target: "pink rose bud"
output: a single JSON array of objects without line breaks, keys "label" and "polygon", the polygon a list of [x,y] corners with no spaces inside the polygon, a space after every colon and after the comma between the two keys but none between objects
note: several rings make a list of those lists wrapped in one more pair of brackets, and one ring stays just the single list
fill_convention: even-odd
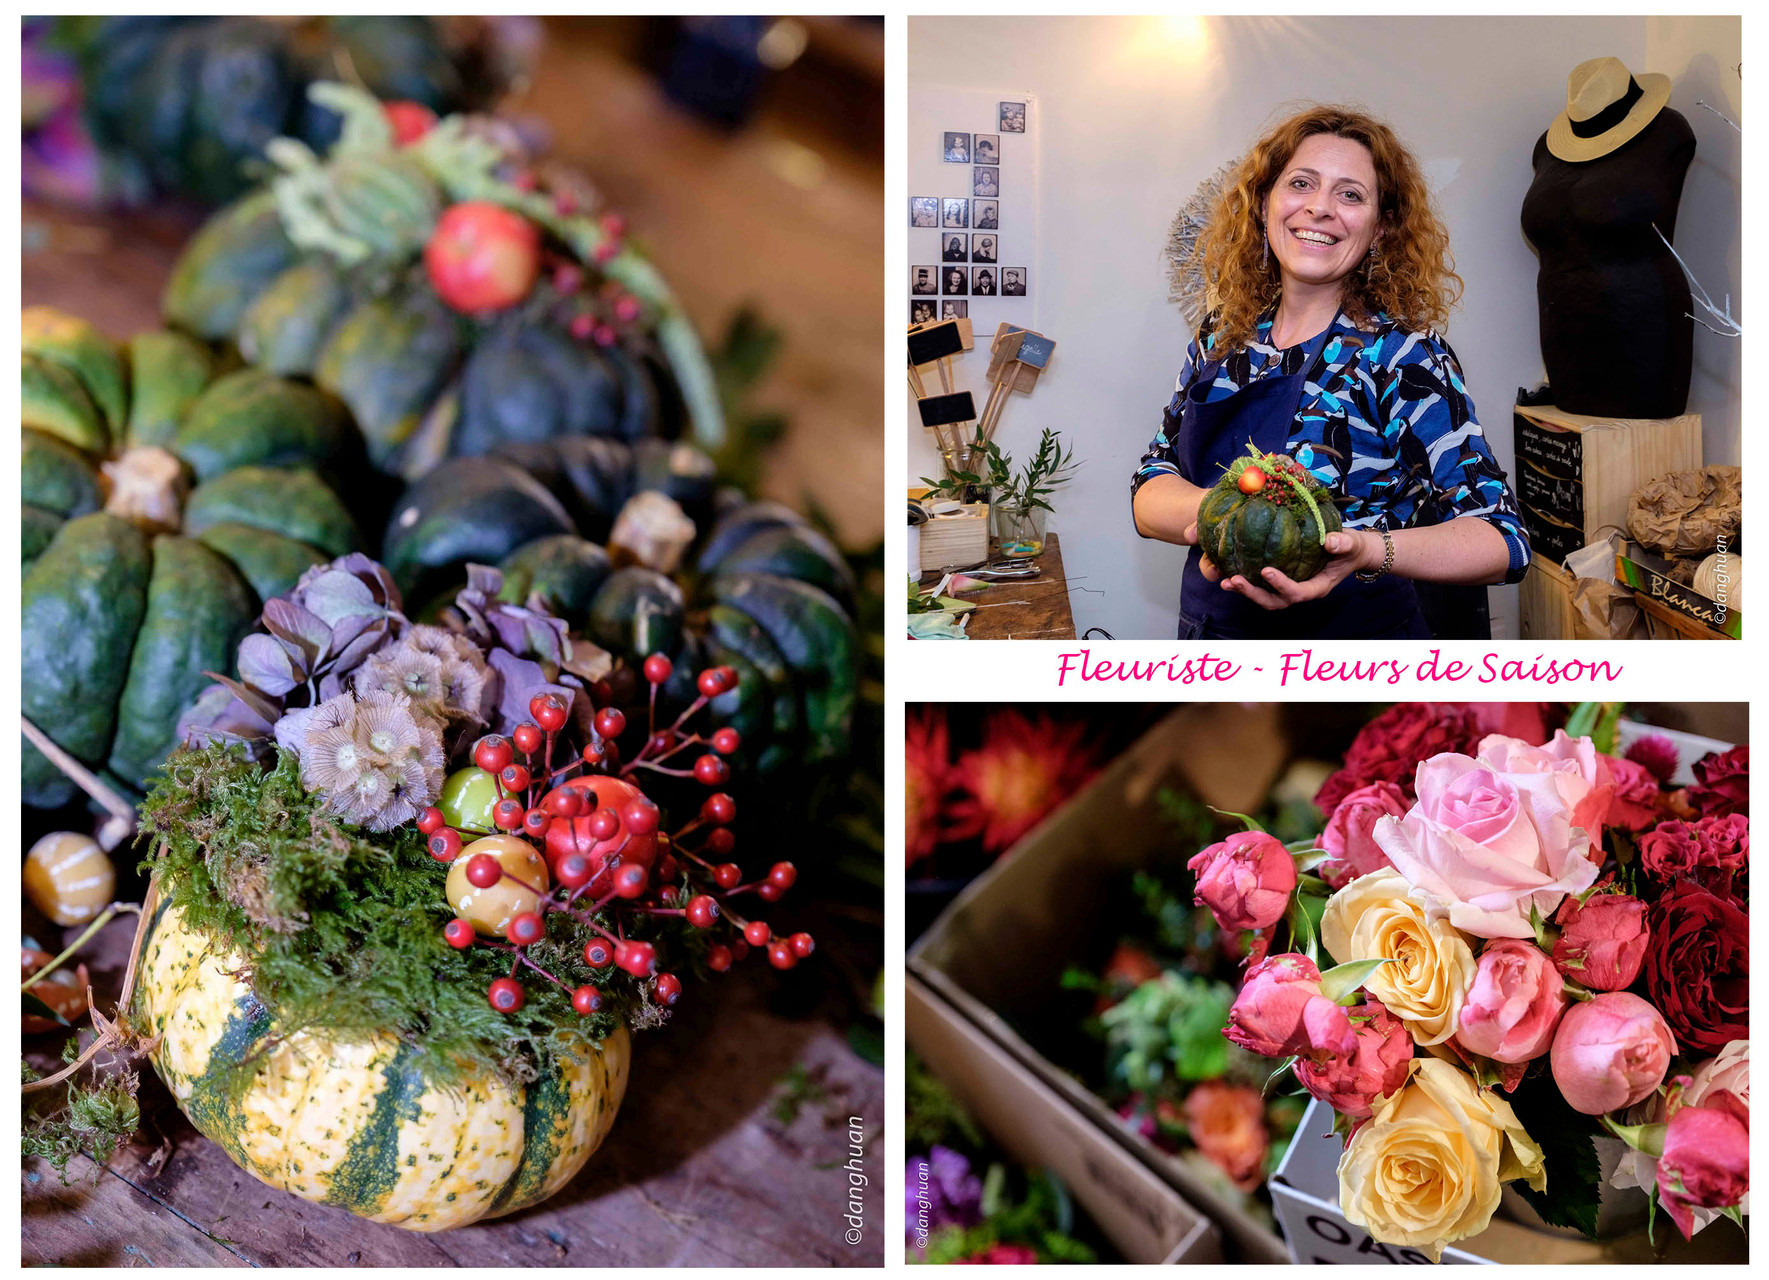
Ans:
[{"label": "pink rose bud", "polygon": [[1548,1051],[1567,1003],[1561,975],[1547,955],[1531,942],[1505,938],[1489,941],[1478,959],[1474,981],[1464,999],[1456,1040],[1470,1053],[1508,1064],[1528,1062]]},{"label": "pink rose bud", "polygon": [[1334,890],[1362,875],[1392,867],[1391,862],[1374,840],[1372,832],[1377,821],[1384,816],[1404,817],[1411,805],[1400,787],[1390,782],[1376,782],[1351,792],[1335,808],[1319,841],[1320,848],[1333,855],[1318,866],[1317,872]]},{"label": "pink rose bud", "polygon": [[1566,897],[1554,920],[1563,929],[1553,948],[1553,961],[1567,977],[1595,991],[1614,991],[1628,988],[1640,974],[1650,939],[1644,903],[1628,894],[1598,893],[1580,905],[1575,895]]},{"label": "pink rose bud", "polygon": [[1626,992],[1608,992],[1573,1006],[1562,1018],[1552,1044],[1550,1060],[1552,1074],[1568,1104],[1581,1113],[1599,1115],[1638,1103],[1652,1093],[1663,1081],[1676,1047],[1668,1026],[1658,1010],[1642,998]]},{"label": "pink rose bud", "polygon": [[1196,875],[1196,905],[1207,905],[1221,926],[1226,930],[1263,929],[1282,919],[1298,878],[1291,855],[1277,839],[1263,832],[1243,832],[1202,850],[1186,864]]},{"label": "pink rose bud", "polygon": [[1406,1084],[1415,1045],[1405,1025],[1373,999],[1359,1007],[1349,1010],[1357,1045],[1352,1053],[1329,1056],[1320,1059],[1298,1058],[1293,1072],[1311,1095],[1329,1104],[1334,1110],[1358,1121],[1371,1117],[1376,1098],[1394,1093]]},{"label": "pink rose bud", "polygon": [[1737,1204],[1748,1193],[1749,1131],[1736,1110],[1718,1106],[1682,1106],[1671,1115],[1657,1169],[1658,1197],[1687,1240],[1694,1234],[1692,1207],[1722,1208]]},{"label": "pink rose bud", "polygon": [[1325,1054],[1350,1055],[1358,1045],[1348,1010],[1327,999],[1320,991],[1320,972],[1314,963],[1300,954],[1283,954],[1265,959],[1250,967],[1231,1011],[1224,1036],[1237,1045],[1267,1057]]}]

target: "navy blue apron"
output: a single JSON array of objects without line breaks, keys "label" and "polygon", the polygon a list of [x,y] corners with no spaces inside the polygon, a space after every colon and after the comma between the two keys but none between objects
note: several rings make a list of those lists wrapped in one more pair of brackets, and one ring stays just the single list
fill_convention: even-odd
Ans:
[{"label": "navy blue apron", "polygon": [[[1270,611],[1202,576],[1200,547],[1191,547],[1184,571],[1178,633],[1179,639],[1349,639],[1422,639],[1430,636],[1412,582],[1389,574],[1369,584],[1349,575],[1323,598]],[[1221,360],[1202,366],[1186,396],[1175,444],[1181,476],[1206,489],[1214,485],[1236,457],[1246,453],[1250,442],[1263,453],[1286,453],[1307,376],[1332,326],[1307,345],[1300,372],[1290,375],[1270,374],[1223,399],[1205,402]]]}]

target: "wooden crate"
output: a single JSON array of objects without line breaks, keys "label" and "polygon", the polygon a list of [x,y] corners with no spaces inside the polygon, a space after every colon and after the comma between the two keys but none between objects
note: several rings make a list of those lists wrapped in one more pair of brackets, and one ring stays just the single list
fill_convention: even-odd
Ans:
[{"label": "wooden crate", "polygon": [[1546,556],[1535,555],[1519,588],[1521,639],[1531,641],[1588,638],[1572,600],[1573,576]]},{"label": "wooden crate", "polygon": [[1671,472],[1699,468],[1702,464],[1701,417],[1695,413],[1662,420],[1629,420],[1569,414],[1550,406],[1514,406],[1516,472],[1512,478],[1532,547],[1540,556],[1557,562],[1571,552],[1597,540],[1612,528],[1625,531],[1629,501],[1638,486]]},{"label": "wooden crate", "polygon": [[920,567],[923,572],[976,567],[989,559],[989,540],[990,508],[987,503],[968,504],[962,516],[935,518],[920,526]]}]

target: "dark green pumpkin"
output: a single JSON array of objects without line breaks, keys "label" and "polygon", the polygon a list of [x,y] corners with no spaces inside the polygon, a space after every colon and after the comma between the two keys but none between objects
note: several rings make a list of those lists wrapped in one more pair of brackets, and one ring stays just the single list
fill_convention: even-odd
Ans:
[{"label": "dark green pumpkin", "polygon": [[1273,567],[1298,583],[1313,577],[1326,562],[1325,536],[1343,527],[1330,492],[1310,479],[1306,482],[1319,520],[1289,484],[1271,477],[1262,491],[1251,495],[1240,491],[1238,467],[1224,475],[1205,496],[1198,510],[1199,547],[1225,578],[1238,575],[1259,584],[1263,568]]}]

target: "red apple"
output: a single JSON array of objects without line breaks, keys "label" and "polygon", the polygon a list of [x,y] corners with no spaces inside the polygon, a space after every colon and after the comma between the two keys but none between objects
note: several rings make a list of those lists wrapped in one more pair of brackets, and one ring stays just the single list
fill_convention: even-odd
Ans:
[{"label": "red apple", "polygon": [[[602,861],[617,851],[623,861],[641,864],[649,870],[657,859],[657,835],[655,831],[642,836],[631,836],[624,828],[610,840],[598,841],[589,829],[592,813],[571,819],[555,818],[548,827],[545,838],[549,860],[554,861],[575,849],[589,856],[595,874],[600,874]],[[573,778],[560,785],[589,791],[596,796],[597,810],[609,809],[618,814],[628,802],[644,796],[640,789],[627,781],[607,775],[587,775]],[[606,891],[607,881],[603,880],[597,887]]]},{"label": "red apple", "polygon": [[516,213],[490,202],[466,202],[450,206],[441,216],[425,248],[424,258],[430,281],[445,304],[462,313],[508,309],[528,295],[537,277],[540,258],[540,235],[535,224]]}]

